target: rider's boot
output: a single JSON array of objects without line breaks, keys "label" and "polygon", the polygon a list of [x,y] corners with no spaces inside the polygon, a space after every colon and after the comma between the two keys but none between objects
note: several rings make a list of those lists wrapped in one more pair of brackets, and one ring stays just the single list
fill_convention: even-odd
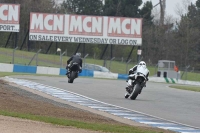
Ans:
[{"label": "rider's boot", "polygon": [[124,89],[126,89],[125,97],[126,99],[130,96],[130,92],[128,86]]},{"label": "rider's boot", "polygon": [[132,79],[130,79],[128,78],[126,82],[127,82],[127,87],[126,85],[125,89],[127,93],[125,93],[125,98],[128,98],[131,94],[132,83]]},{"label": "rider's boot", "polygon": [[70,70],[68,68],[66,73],[67,77],[70,72]]},{"label": "rider's boot", "polygon": [[127,93],[130,95],[130,88],[128,86],[125,88]]},{"label": "rider's boot", "polygon": [[131,92],[130,88],[132,88],[132,84],[133,80],[132,79],[128,79],[127,84],[126,91],[129,93],[131,93],[130,90]]}]

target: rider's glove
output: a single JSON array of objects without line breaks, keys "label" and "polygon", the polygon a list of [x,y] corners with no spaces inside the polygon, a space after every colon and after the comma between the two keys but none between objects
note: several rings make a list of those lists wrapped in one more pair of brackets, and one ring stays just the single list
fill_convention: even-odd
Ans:
[{"label": "rider's glove", "polygon": [[82,71],[82,69],[80,69],[79,72],[80,74]]},{"label": "rider's glove", "polygon": [[128,75],[130,75],[134,72],[131,70],[130,70],[129,71]]},{"label": "rider's glove", "polygon": [[79,66],[79,73],[83,72],[82,71],[82,68],[83,67]]},{"label": "rider's glove", "polygon": [[68,69],[68,63],[66,66],[66,69]]}]

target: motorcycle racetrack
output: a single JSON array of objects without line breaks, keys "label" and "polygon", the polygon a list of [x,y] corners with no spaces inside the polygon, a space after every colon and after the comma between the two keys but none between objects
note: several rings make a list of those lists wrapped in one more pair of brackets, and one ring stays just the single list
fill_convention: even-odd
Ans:
[{"label": "motorcycle racetrack", "polygon": [[195,92],[183,90],[180,90],[168,87],[170,84],[161,83],[147,82],[147,87],[143,89],[142,93],[135,100],[125,99],[124,97],[126,84],[125,80],[118,80],[86,78],[79,77],[75,80],[73,84],[69,84],[66,77],[56,77],[34,76],[13,76],[5,79],[11,82],[34,89],[65,100],[94,109],[102,111],[140,123],[146,124],[154,127],[158,127],[163,129],[167,129],[178,132],[187,133],[193,132],[200,133],[200,92]]}]

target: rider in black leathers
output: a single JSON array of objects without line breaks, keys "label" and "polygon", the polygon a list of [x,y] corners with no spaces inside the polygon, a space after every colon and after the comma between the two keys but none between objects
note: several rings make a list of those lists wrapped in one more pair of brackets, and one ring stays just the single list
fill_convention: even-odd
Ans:
[{"label": "rider in black leathers", "polygon": [[83,72],[82,71],[82,64],[81,53],[76,53],[76,55],[74,55],[71,57],[69,57],[71,58],[67,60],[67,64],[66,68],[68,72],[67,71],[66,76],[69,72],[70,74],[70,69],[69,69],[72,64],[74,63],[78,63],[79,65],[79,73]]}]

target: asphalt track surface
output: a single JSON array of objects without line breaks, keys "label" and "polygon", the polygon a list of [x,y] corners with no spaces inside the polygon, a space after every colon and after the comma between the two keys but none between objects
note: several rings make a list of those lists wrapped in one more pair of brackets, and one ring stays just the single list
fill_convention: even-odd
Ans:
[{"label": "asphalt track surface", "polygon": [[167,86],[170,84],[160,83],[148,82],[147,87],[143,89],[142,93],[138,96],[136,100],[125,99],[124,97],[126,84],[125,80],[112,80],[104,79],[84,78],[80,77],[75,80],[73,84],[69,84],[66,77],[55,77],[33,76],[13,76],[14,78],[25,79],[35,82],[55,87],[76,93],[98,100],[107,103],[115,105],[144,113],[150,115],[162,118],[168,120],[196,127],[200,127],[200,92],[195,92],[170,88]]}]

